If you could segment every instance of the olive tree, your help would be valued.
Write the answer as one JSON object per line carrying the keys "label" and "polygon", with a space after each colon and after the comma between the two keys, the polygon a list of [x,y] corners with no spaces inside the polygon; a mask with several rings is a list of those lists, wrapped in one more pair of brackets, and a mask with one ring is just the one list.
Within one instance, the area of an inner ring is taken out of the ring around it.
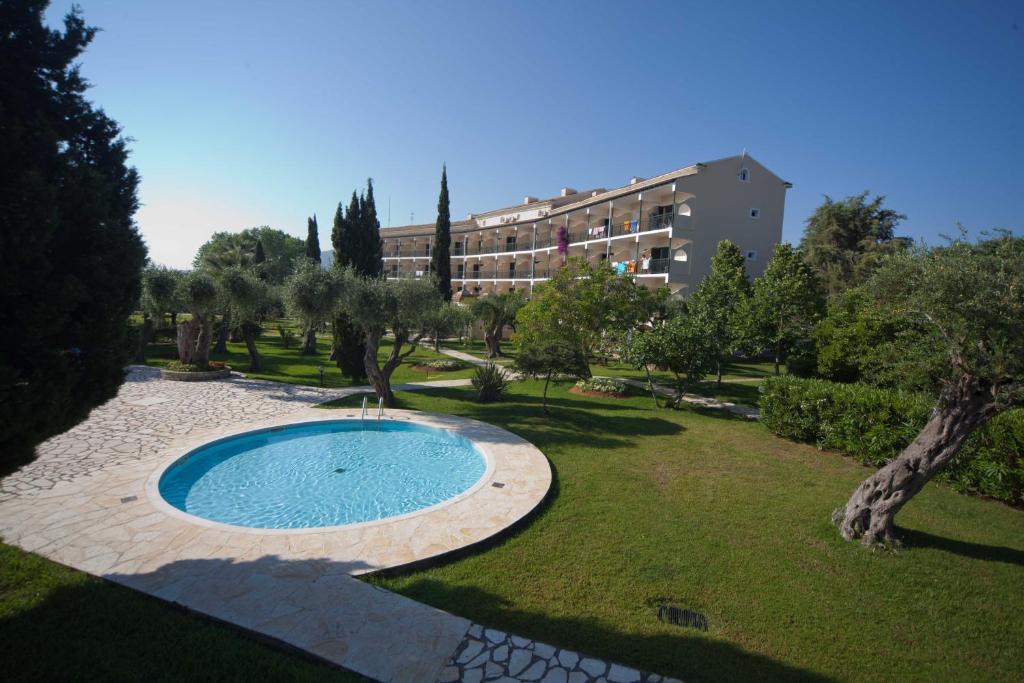
{"label": "olive tree", "polygon": [[866,479],[854,492],[844,508],[836,510],[833,520],[846,540],[860,539],[867,544],[887,544],[895,541],[894,518],[901,508],[951,461],[970,435],[999,412],[1024,403],[1024,239],[1003,235],[974,245],[961,239],[939,248],[921,248],[891,257],[864,287],[874,305],[885,313],[931,330],[932,352],[946,363],[942,386],[932,413],[917,437],[897,457]]}
{"label": "olive tree", "polygon": [[194,271],[185,275],[179,282],[177,289],[177,298],[191,317],[177,324],[177,347],[180,362],[204,368],[208,366],[212,327],[219,301],[219,293],[215,280],[207,274],[199,271]]}
{"label": "olive tree", "polygon": [[503,331],[506,326],[514,326],[517,314],[526,302],[518,292],[509,292],[495,295],[486,295],[475,300],[471,305],[470,310],[474,319],[481,321],[484,329],[485,342],[488,349],[488,358],[495,358],[503,355],[500,347]]}
{"label": "olive tree", "polygon": [[336,306],[340,283],[340,279],[337,273],[320,268],[320,264],[308,259],[304,259],[285,283],[285,296],[290,312],[300,320],[304,330],[304,342],[301,351],[301,355],[313,355],[317,354],[316,343],[316,328],[329,319]]}
{"label": "olive tree", "polygon": [[[403,359],[414,351],[418,343],[426,334],[429,317],[442,301],[435,283],[429,279],[410,279],[390,280],[360,275],[349,267],[340,272],[340,294],[337,312],[343,314],[362,332],[365,344],[364,363],[366,374],[377,395],[390,407],[395,407],[395,399],[390,383],[391,376]],[[390,353],[384,362],[380,362],[378,354],[382,340],[388,330],[393,334],[393,344]]]}
{"label": "olive tree", "polygon": [[268,299],[268,289],[266,283],[250,270],[234,266],[222,273],[220,280],[224,297],[227,301],[232,320],[239,325],[250,359],[249,372],[258,372],[263,368],[256,344],[256,339],[261,331],[260,324]]}
{"label": "olive tree", "polygon": [[168,312],[177,309],[177,287],[181,276],[180,272],[157,266],[149,266],[142,272],[142,290],[140,298],[140,308],[143,318],[143,323],[139,333],[138,345],[136,355],[136,360],[142,363],[145,359],[145,348],[152,341],[154,334],[154,318],[157,324],[162,325]]}
{"label": "olive tree", "polygon": [[424,325],[428,334],[432,339],[435,352],[440,352],[440,339],[461,333],[472,321],[472,314],[468,308],[455,303],[443,302],[425,316]]}

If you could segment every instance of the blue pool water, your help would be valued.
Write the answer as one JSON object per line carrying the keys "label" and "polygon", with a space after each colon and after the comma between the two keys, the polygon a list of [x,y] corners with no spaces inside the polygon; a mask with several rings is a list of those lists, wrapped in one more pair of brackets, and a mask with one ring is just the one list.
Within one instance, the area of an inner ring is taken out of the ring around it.
{"label": "blue pool water", "polygon": [[238,435],[198,448],[171,466],[160,479],[159,490],[165,500],[180,510],[216,522],[256,528],[304,528],[330,526],[369,521],[407,513],[442,502],[470,488],[486,471],[484,459],[470,441],[442,430],[409,423],[382,422],[378,432],[376,424],[367,423],[366,432],[356,419],[296,425]]}

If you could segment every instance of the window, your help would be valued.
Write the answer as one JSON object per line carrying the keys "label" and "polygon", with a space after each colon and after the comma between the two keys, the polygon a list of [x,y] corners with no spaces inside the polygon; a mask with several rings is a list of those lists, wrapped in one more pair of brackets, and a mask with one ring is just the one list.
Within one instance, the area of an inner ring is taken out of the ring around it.
{"label": "window", "polygon": [[458,279],[460,279],[464,278],[465,272],[465,264],[458,264],[457,269],[457,275]]}
{"label": "window", "polygon": [[755,250],[749,250],[751,251],[747,251],[745,255],[747,260],[754,261],[758,260],[757,259],[757,251]]}
{"label": "window", "polygon": [[479,277],[481,267],[481,263],[474,263],[473,266],[472,271],[474,276]]}
{"label": "window", "polygon": [[425,256],[430,256],[431,254],[431,243],[427,243],[425,246]]}
{"label": "window", "polygon": [[750,177],[750,173],[748,169],[744,167],[740,170],[738,178],[742,182],[749,182]]}
{"label": "window", "polygon": [[516,251],[516,236],[506,236],[506,245],[505,247],[506,251]]}
{"label": "window", "polygon": [[515,278],[516,276],[516,267],[514,262],[508,264],[508,270],[510,279],[511,278]]}
{"label": "window", "polygon": [[751,219],[759,219],[760,215],[760,211],[759,208],[751,208],[749,212],[749,215]]}

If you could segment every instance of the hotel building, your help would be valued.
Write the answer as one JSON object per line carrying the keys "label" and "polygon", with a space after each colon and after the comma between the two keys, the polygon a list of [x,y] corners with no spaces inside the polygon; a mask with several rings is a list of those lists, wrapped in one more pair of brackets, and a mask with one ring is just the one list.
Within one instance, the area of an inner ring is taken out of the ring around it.
{"label": "hotel building", "polygon": [[[718,242],[728,238],[746,255],[746,270],[751,279],[761,274],[781,236],[786,188],[792,186],[746,154],[692,165],[647,179],[636,177],[620,188],[579,191],[565,186],[556,197],[542,199],[526,196],[521,204],[467,216],[466,221],[452,221],[451,267],[454,298],[515,290],[528,294],[564,262],[558,248],[560,228],[564,227],[568,240],[567,258],[578,257],[594,264],[605,261],[649,288],[665,287],[685,297],[708,274]],[[423,277],[429,272],[434,224],[424,224],[382,229],[385,275],[390,278]]]}

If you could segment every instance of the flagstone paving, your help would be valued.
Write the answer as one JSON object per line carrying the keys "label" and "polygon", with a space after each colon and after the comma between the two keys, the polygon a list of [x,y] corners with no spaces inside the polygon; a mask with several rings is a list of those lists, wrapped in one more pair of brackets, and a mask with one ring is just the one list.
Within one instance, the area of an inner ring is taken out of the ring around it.
{"label": "flagstone paving", "polygon": [[[529,666],[515,673],[491,657],[498,644],[490,641],[482,648],[492,666],[460,661],[480,630],[467,620],[357,580],[354,575],[434,557],[482,541],[525,516],[540,503],[550,486],[551,472],[545,456],[525,440],[491,425],[449,416],[387,410],[387,419],[412,419],[459,432],[474,440],[488,459],[488,471],[480,483],[461,496],[424,511],[370,523],[315,530],[271,530],[243,529],[197,519],[173,508],[160,498],[155,486],[163,467],[198,445],[225,435],[293,422],[345,418],[355,412],[312,408],[319,403],[366,389],[322,389],[237,378],[196,384],[160,380],[158,370],[133,366],[120,393],[81,424],[39,446],[38,459],[0,482],[0,538],[18,547],[298,647],[334,663],[381,681],[518,680],[564,680],[568,681],[635,680],[632,669],[580,657],[605,673],[583,678],[584,671],[542,658],[550,646],[519,638],[516,646],[531,652]],[[643,681],[662,679],[644,673]]]}

